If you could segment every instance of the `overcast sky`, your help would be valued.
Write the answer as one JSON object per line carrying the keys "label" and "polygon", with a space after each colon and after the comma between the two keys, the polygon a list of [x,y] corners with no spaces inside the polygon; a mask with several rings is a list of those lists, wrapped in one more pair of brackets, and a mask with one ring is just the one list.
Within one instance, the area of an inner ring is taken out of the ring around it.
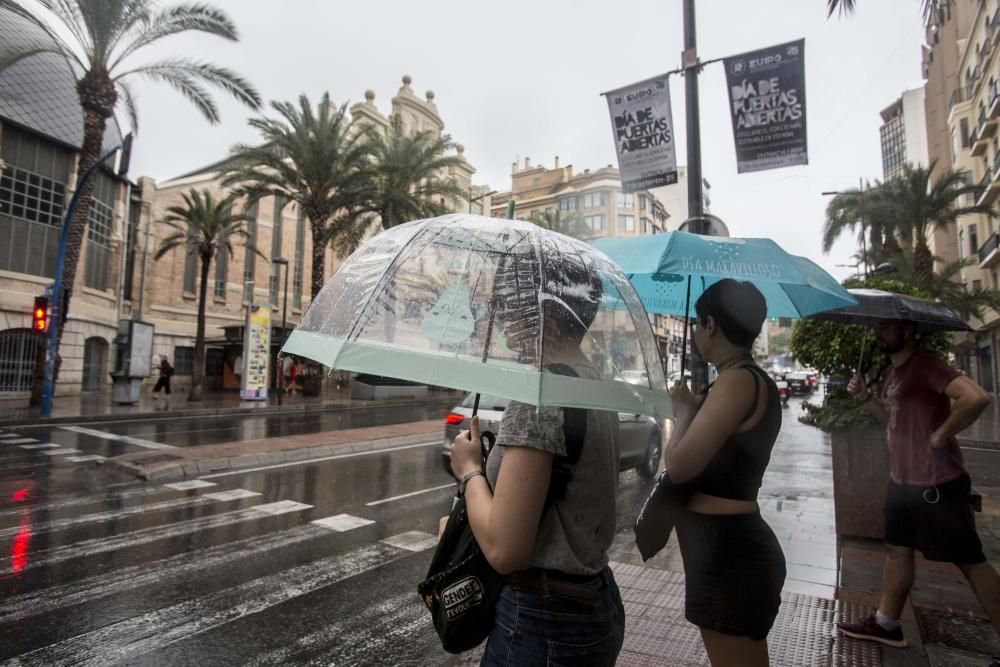
{"label": "overcast sky", "polygon": [[[254,83],[266,100],[291,100],[304,91],[314,100],[327,90],[337,103],[362,101],[365,89],[374,89],[378,107],[386,113],[405,73],[411,75],[418,96],[432,89],[446,128],[478,171],[474,180],[498,190],[510,189],[510,162],[526,157],[550,167],[555,154],[578,172],[616,162],[607,105],[598,93],[679,67],[683,43],[681,0],[636,0],[622,4],[593,0],[508,0],[490,3],[449,0],[343,2],[339,0],[213,0],[233,17],[243,38],[237,45],[201,35],[169,39],[151,55],[190,55],[236,69]],[[793,253],[809,256],[840,279],[854,270],[841,267],[855,250],[855,240],[844,237],[828,256],[820,251],[826,191],[856,186],[859,178],[882,178],[877,114],[905,90],[920,86],[921,21],[918,0],[860,0],[854,17],[826,19],[825,0],[698,0],[699,55],[704,61],[805,37],[809,165],[738,176],[722,64],[708,65],[700,78],[703,172],[710,185],[711,209],[728,224],[734,236],[769,236]],[[246,122],[248,111],[229,99],[221,99],[222,124],[211,127],[182,96],[161,85],[139,84],[140,127],[132,173],[164,180],[222,158],[234,142],[255,140]],[[680,163],[686,162],[683,80],[672,76],[671,89]]]}

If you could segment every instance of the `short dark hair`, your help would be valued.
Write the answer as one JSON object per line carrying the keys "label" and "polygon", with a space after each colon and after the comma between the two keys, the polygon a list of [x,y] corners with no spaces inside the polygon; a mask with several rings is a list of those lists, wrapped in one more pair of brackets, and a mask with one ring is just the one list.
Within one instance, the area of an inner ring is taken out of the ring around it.
{"label": "short dark hair", "polygon": [[722,279],[706,289],[696,302],[695,308],[699,323],[703,326],[707,323],[708,317],[712,317],[727,339],[736,346],[750,348],[759,334],[767,313],[767,305],[763,296],[755,286],[748,282],[729,279]]}

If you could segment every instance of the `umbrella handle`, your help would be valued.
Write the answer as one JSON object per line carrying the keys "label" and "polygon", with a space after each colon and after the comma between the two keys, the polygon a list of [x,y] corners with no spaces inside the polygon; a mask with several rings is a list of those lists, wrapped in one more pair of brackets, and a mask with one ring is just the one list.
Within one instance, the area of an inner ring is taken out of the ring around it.
{"label": "umbrella handle", "polygon": [[682,335],[682,354],[680,378],[683,383],[684,378],[684,374],[686,367],[688,331],[690,327],[688,314],[690,306],[691,286],[691,277],[689,273],[687,280],[687,291],[684,315],[684,327]]}

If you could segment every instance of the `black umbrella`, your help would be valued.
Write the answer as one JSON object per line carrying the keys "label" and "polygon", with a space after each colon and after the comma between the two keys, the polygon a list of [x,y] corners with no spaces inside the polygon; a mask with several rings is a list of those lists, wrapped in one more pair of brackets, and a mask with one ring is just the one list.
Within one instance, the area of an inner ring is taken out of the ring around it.
{"label": "black umbrella", "polygon": [[809,318],[851,324],[870,325],[879,320],[898,320],[914,323],[919,332],[946,331],[969,331],[973,330],[952,309],[943,303],[875,289],[849,289],[850,294],[860,302],[857,306],[827,311],[810,316]]}

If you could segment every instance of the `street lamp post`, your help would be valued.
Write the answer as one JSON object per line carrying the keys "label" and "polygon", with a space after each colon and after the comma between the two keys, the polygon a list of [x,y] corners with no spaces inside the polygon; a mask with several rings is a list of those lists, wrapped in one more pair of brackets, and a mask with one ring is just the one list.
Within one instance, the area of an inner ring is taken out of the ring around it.
{"label": "street lamp post", "polygon": [[[859,178],[859,186],[858,190],[859,196],[859,213],[861,229],[862,261],[864,268],[864,278],[867,279],[869,271],[866,236],[864,212],[864,187],[863,178]],[[834,196],[847,193],[840,191],[825,191],[820,194],[827,196]]]}
{"label": "street lamp post", "polygon": [[[284,258],[278,257],[272,259],[272,265],[285,266],[285,272],[282,323],[282,344],[286,337],[287,296],[288,286],[288,260]],[[275,368],[278,374],[278,405],[281,406],[283,402],[284,384],[284,374],[279,365],[279,355],[275,354]],[[279,345],[278,349],[280,354],[281,345]]]}
{"label": "street lamp post", "polygon": [[468,211],[471,215],[472,211],[472,207],[473,203],[480,200],[497,193],[497,190],[492,190],[474,197],[471,196],[473,191],[470,188],[469,195],[470,193]]}

